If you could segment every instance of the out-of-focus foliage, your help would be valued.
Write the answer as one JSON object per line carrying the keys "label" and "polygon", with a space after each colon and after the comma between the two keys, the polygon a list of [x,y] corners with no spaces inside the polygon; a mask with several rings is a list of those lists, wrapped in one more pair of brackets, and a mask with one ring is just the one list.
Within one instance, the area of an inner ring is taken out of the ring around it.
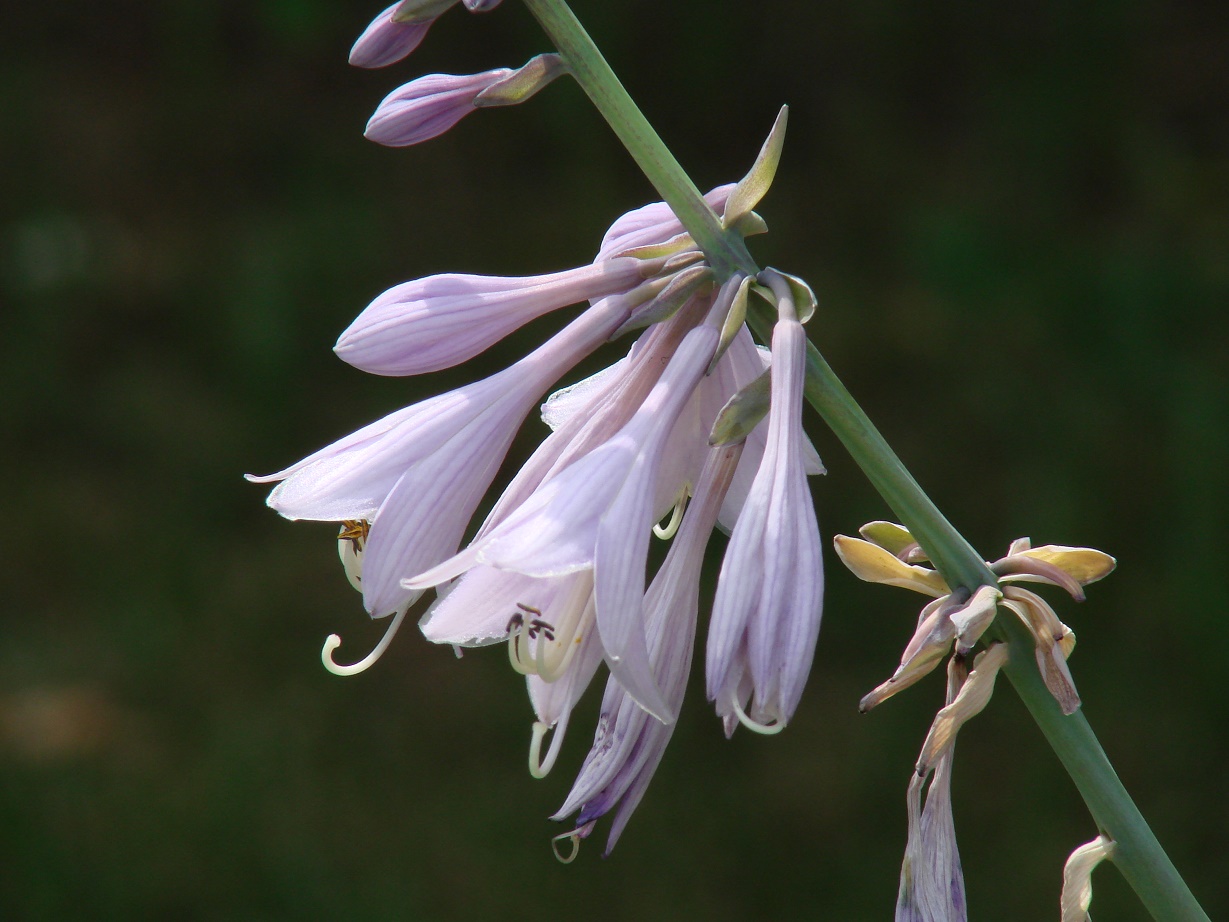
{"label": "out-of-focus foliage", "polygon": [[[320,0],[136,0],[101,4],[6,4],[0,18],[0,397],[4,646],[0,647],[0,916],[7,919],[507,919],[566,913],[593,919],[885,918],[894,904],[909,770],[943,690],[938,676],[863,718],[857,700],[893,669],[915,614],[896,593],[857,583],[831,560],[827,615],[812,681],[795,722],[781,737],[724,740],[696,682],[660,774],[611,860],[591,843],[567,869],[549,856],[549,822],[587,745],[597,695],[583,704],[555,775],[537,783],[523,769],[532,714],[500,649],[455,658],[407,629],[375,670],[349,680],[323,672],[317,649],[333,629],[356,658],[378,637],[337,567],[331,527],[278,521],[241,473],[275,469],[382,413],[500,366],[550,326],[536,323],[501,350],[427,381],[369,379],[331,357],[333,337],[383,287],[435,271],[526,273],[570,266],[590,257],[606,224],[653,195],[575,87],[563,81],[521,108],[483,112],[424,147],[389,152],[361,139],[365,116],[393,86],[421,73],[516,65],[548,46],[516,2],[485,16],[445,15],[411,59],[383,73],[347,69],[347,47],[381,4]],[[1016,536],[1108,549],[1121,565],[1080,607],[1054,598],[1081,640],[1071,663],[1090,717],[1124,779],[1213,918],[1229,915],[1223,848],[1229,735],[1229,591],[1222,576],[1229,462],[1229,18],[1224,7],[1143,0],[990,3],[576,1],[577,12],[702,187],[735,179],[748,167],[781,102],[791,104],[790,136],[775,187],[760,208],[773,233],[752,242],[760,260],[806,276],[822,298],[809,332],[951,519],[991,557]],[[956,816],[974,918],[1030,920],[1055,916],[1064,857],[1096,832],[1066,778],[1007,686],[962,735],[955,770]],[[815,487],[825,535],[889,514],[832,438],[812,419],[830,474]],[[1145,918],[1114,870],[1098,872],[1096,909],[1108,919]],[[543,429],[537,423],[513,451],[522,458]]]}

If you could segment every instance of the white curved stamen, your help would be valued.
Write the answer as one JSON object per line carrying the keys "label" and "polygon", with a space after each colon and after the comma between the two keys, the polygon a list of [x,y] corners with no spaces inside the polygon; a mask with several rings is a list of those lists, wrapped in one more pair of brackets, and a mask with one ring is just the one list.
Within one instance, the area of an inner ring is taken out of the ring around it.
{"label": "white curved stamen", "polygon": [[660,540],[669,540],[676,534],[682,522],[684,513],[688,502],[688,493],[685,487],[673,506],[670,519],[664,527],[659,524],[653,525],[653,532]]}
{"label": "white curved stamen", "polygon": [[533,778],[542,779],[551,771],[556,760],[564,737],[568,719],[565,714],[554,726],[554,731],[545,759],[541,757],[542,742],[546,735],[551,730],[551,726],[541,721],[535,721],[532,728],[532,735],[528,762],[529,772]]}
{"label": "white curved stamen", "polygon": [[349,676],[363,672],[375,663],[384,653],[408,611],[408,605],[397,612],[382,638],[373,650],[365,657],[352,665],[340,665],[334,661],[333,654],[342,643],[340,636],[334,633],[329,635],[321,650],[322,663],[329,672],[341,676]]}
{"label": "white curved stamen", "polygon": [[784,721],[778,721],[771,724],[767,724],[756,721],[749,717],[735,698],[731,703],[740,723],[750,731],[764,735],[774,735],[782,731],[786,725]]}

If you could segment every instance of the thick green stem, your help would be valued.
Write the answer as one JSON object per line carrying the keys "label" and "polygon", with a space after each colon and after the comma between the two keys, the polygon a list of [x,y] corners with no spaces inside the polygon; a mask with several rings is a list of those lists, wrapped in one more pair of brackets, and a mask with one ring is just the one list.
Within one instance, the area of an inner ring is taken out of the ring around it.
{"label": "thick green stem", "polygon": [[[1082,713],[1064,716],[1045,686],[1032,654],[1033,642],[1030,633],[1015,619],[1000,618],[992,628],[998,638],[1010,641],[1012,654],[1005,671],[1080,792],[1100,830],[1118,843],[1113,860],[1155,919],[1171,922],[1207,922],[1207,918],[1121,783]],[[726,231],[685,172],[638,109],[564,0],[523,0],[571,66],[572,73],[645,174],[682,222],[720,276],[737,269],[754,275],[759,271],[738,234]],[[933,504],[812,344],[808,344],[806,396],[902,522],[916,538],[950,586],[973,588],[996,580],[983,559]],[[762,305],[748,319],[764,342],[771,341],[772,314]]]}

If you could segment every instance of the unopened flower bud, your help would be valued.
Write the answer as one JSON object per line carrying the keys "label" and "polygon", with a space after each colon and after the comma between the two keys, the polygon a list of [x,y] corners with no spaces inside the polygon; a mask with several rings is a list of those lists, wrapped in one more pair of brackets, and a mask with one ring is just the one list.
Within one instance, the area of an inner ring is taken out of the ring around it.
{"label": "unopened flower bud", "polygon": [[364,134],[368,139],[387,146],[410,146],[443,134],[475,109],[475,97],[485,89],[512,74],[509,68],[498,68],[473,75],[457,75],[435,74],[422,77],[400,87],[382,101],[369,121]]}
{"label": "unopened flower bud", "polygon": [[406,57],[417,47],[425,36],[434,17],[410,22],[398,21],[394,18],[402,4],[396,3],[386,9],[373,20],[356,41],[349,54],[349,64],[363,68],[380,68],[396,62]]}

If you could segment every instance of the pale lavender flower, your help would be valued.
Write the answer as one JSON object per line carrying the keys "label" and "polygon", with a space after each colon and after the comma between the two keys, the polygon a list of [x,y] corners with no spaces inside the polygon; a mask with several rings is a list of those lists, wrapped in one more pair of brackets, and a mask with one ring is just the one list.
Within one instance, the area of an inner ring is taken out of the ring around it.
{"label": "pale lavender flower", "polygon": [[525,416],[550,384],[605,340],[626,314],[616,301],[607,301],[586,313],[530,355],[494,376],[393,413],[276,474],[249,478],[257,482],[282,481],[269,496],[268,504],[287,518],[332,521],[372,520],[363,560],[362,582],[365,607],[375,617],[400,611],[419,595],[400,586],[402,576],[430,568],[454,553],[465,526],[490,483]]}
{"label": "pale lavender flower", "polygon": [[497,68],[472,75],[433,74],[419,78],[396,89],[381,102],[368,122],[364,134],[368,139],[387,146],[409,146],[442,135],[475,109],[474,100],[485,89],[511,76],[515,72],[508,68]]}
{"label": "pale lavender flower", "polygon": [[335,347],[336,354],[351,365],[371,373],[385,375],[411,375],[440,370],[472,358],[531,320],[564,306],[632,289],[661,266],[661,261],[617,258],[574,269],[542,276],[510,278],[454,274],[437,275],[400,284],[378,296],[341,335]]}
{"label": "pale lavender flower", "polygon": [[771,399],[766,450],[733,531],[720,573],[707,644],[707,691],[730,734],[738,721],[761,732],[776,732],[789,721],[800,699],[814,653],[822,611],[823,578],[818,528],[806,478],[801,417],[802,388],[805,375],[805,334],[796,316],[788,288],[780,278],[771,280],[779,301],[779,318],[773,333]]}
{"label": "pale lavender flower", "polygon": [[463,0],[464,6],[471,12],[484,12],[489,11],[497,7],[503,0]]}
{"label": "pale lavender flower", "polygon": [[546,482],[492,530],[454,558],[406,583],[411,588],[425,588],[453,578],[478,563],[539,577],[553,577],[593,568],[597,621],[608,667],[640,705],[665,722],[674,718],[655,684],[650,665],[642,611],[646,557],[654,517],[653,501],[657,472],[670,430],[714,355],[719,331],[707,323],[688,332],[659,380],[631,419],[618,433]]}
{"label": "pale lavender flower", "polygon": [[434,19],[412,22],[397,22],[393,17],[404,4],[398,2],[388,7],[373,20],[356,41],[350,52],[349,61],[351,65],[363,68],[380,68],[396,62],[407,56],[421,43]]}
{"label": "pale lavender flower", "polygon": [[[681,706],[691,663],[696,628],[700,572],[707,543],[740,458],[742,444],[711,448],[691,502],[665,559],[644,597],[644,616],[653,671],[666,703],[676,713]],[[567,798],[553,819],[561,820],[578,811],[577,829],[556,838],[576,841],[589,835],[595,820],[614,809],[615,813],[605,852],[609,855],[648,786],[673,732],[674,725],[654,719],[630,697],[620,682],[612,675],[607,684],[592,747]]]}
{"label": "pale lavender flower", "polygon": [[[428,640],[460,646],[478,646],[507,641],[512,667],[525,675],[536,715],[529,761],[531,774],[542,778],[552,767],[565,734],[570,714],[602,661],[602,648],[595,626],[592,570],[584,570],[558,577],[537,578],[480,565],[470,570],[445,591],[423,619],[421,628]],[[554,732],[549,751],[543,756],[541,748],[545,733],[553,728]]]}

